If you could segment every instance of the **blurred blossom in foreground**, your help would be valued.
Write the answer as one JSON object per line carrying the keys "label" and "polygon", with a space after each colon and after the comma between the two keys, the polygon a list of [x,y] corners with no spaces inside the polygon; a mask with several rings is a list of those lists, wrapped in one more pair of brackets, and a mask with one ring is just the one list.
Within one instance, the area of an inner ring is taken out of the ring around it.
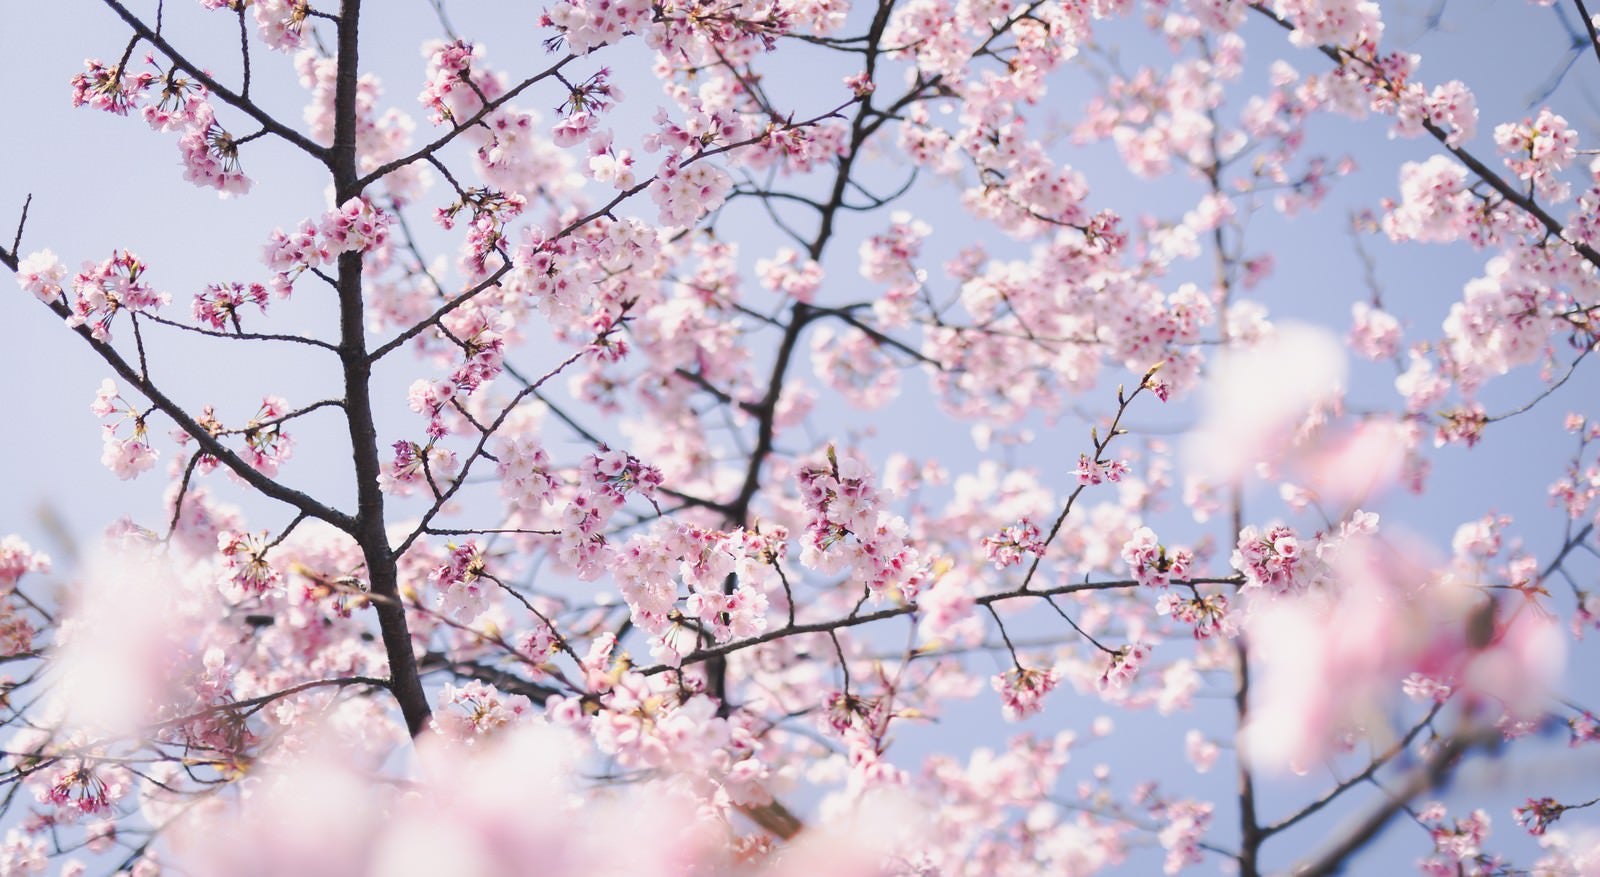
{"label": "blurred blossom in foreground", "polygon": [[1315,408],[1335,400],[1345,385],[1346,365],[1343,345],[1333,332],[1299,324],[1285,322],[1253,348],[1223,351],[1215,360],[1203,393],[1203,420],[1184,443],[1185,462],[1191,472],[1216,483],[1229,483],[1249,473],[1258,463],[1277,461],[1297,442],[1297,435]]}
{"label": "blurred blossom in foreground", "polygon": [[866,800],[835,828],[813,827],[782,849],[740,839],[734,826],[702,806],[688,787],[669,784],[595,785],[580,742],[570,734],[536,719],[508,726],[469,745],[437,735],[422,738],[407,776],[383,781],[372,772],[358,769],[335,741],[324,741],[307,755],[243,781],[181,817],[173,844],[198,874],[316,877],[537,874],[548,877],[756,874],[789,877],[822,873],[852,877],[883,873],[893,859],[889,844],[915,820],[890,802]]}
{"label": "blurred blossom in foreground", "polygon": [[1527,597],[1493,600],[1459,562],[1430,562],[1428,549],[1410,540],[1362,535],[1318,546],[1332,573],[1321,587],[1271,597],[1256,593],[1245,625],[1252,642],[1251,663],[1262,671],[1252,690],[1254,707],[1240,734],[1240,749],[1256,769],[1303,771],[1353,737],[1365,737],[1384,747],[1394,739],[1389,717],[1402,691],[1419,700],[1441,702],[1454,691],[1466,695],[1461,704],[1483,724],[1530,719],[1540,714],[1564,667],[1565,647],[1560,626]]}
{"label": "blurred blossom in foreground", "polygon": [[200,680],[190,677],[204,672],[199,643],[193,635],[200,622],[219,615],[221,605],[215,584],[197,566],[177,564],[128,544],[107,543],[90,561],[70,596],[51,663],[56,682],[52,697],[53,713],[68,728],[93,733],[122,733],[154,723],[162,707],[191,697]]}

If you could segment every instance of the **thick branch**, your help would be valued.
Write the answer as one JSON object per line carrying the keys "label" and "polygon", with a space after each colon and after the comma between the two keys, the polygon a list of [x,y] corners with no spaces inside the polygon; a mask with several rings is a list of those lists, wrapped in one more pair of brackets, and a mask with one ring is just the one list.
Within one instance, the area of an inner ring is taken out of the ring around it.
{"label": "thick branch", "polygon": [[[427,728],[431,712],[421,681],[399,590],[397,564],[389,546],[384,515],[384,497],[379,487],[380,461],[371,395],[371,362],[364,337],[363,258],[359,252],[345,252],[337,258],[337,283],[340,317],[340,355],[345,385],[345,408],[348,422],[358,504],[353,533],[364,555],[390,671],[390,688],[400,706],[413,737]],[[360,0],[344,0],[338,23],[338,49],[335,88],[335,132],[330,157],[337,204],[359,195],[362,187],[357,178],[356,138]]]}
{"label": "thick branch", "polygon": [[[1238,860],[1240,877],[1259,877],[1259,849],[1265,836],[1258,819],[1253,775],[1245,759],[1241,756],[1238,760],[1238,792],[1241,840]],[[1236,671],[1237,685],[1234,699],[1238,727],[1244,727],[1248,720],[1250,679],[1248,653],[1242,638],[1236,642]]]}
{"label": "thick branch", "polygon": [[1590,14],[1583,0],[1573,0],[1579,12],[1579,16],[1584,25],[1590,46],[1598,60],[1600,60],[1600,33],[1597,29],[1593,18]]}

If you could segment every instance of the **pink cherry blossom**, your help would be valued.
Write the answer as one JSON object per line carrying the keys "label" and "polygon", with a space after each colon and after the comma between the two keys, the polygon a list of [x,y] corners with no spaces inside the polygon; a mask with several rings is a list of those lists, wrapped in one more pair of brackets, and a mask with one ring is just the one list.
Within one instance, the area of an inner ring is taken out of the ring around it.
{"label": "pink cherry blossom", "polygon": [[20,261],[17,272],[17,278],[24,291],[31,293],[46,303],[54,302],[62,293],[62,282],[66,276],[67,272],[54,253],[48,250],[44,250],[31,254]]}

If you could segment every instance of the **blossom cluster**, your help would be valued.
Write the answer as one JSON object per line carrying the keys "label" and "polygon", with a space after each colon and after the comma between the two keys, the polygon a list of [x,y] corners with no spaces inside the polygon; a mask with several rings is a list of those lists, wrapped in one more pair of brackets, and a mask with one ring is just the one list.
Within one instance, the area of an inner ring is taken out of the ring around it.
{"label": "blossom cluster", "polygon": [[1314,583],[1318,568],[1315,558],[1306,558],[1302,553],[1299,538],[1293,529],[1279,524],[1264,531],[1251,525],[1242,529],[1232,559],[1233,566],[1245,574],[1245,589],[1261,589],[1273,594],[1284,594],[1303,591]]}
{"label": "blossom cluster", "polygon": [[380,207],[361,198],[352,198],[336,209],[328,212],[316,224],[307,219],[291,234],[275,228],[263,250],[263,261],[268,269],[275,273],[272,285],[280,295],[288,295],[300,274],[335,261],[341,252],[369,253],[386,245],[391,217]]}
{"label": "blossom cluster", "polygon": [[1570,196],[1570,188],[1558,175],[1576,158],[1578,137],[1564,117],[1542,108],[1537,118],[1517,123],[1504,123],[1495,128],[1494,139],[1503,154],[1508,168],[1521,180],[1531,185],[1541,197],[1554,202],[1566,201]]}
{"label": "blossom cluster", "polygon": [[[766,532],[742,529],[724,532],[684,525],[655,528],[652,532],[635,537],[618,547],[612,561],[612,570],[634,623],[652,635],[651,650],[661,660],[674,663],[702,644],[697,631],[702,631],[716,644],[758,635],[768,629],[769,592],[776,583],[775,565],[784,555],[787,532],[780,529]],[[678,581],[682,581],[689,593],[679,609]]]}
{"label": "blossom cluster", "polygon": [[1483,846],[1490,833],[1491,820],[1486,812],[1479,809],[1464,817],[1447,821],[1447,811],[1442,803],[1434,802],[1422,808],[1418,815],[1418,821],[1429,827],[1435,849],[1433,856],[1418,863],[1420,873],[1428,876],[1461,873],[1464,866],[1490,866],[1494,864],[1484,853]]}
{"label": "blossom cluster", "polygon": [[[147,266],[132,252],[116,250],[110,258],[98,263],[87,263],[71,280],[72,297],[67,303],[67,325],[74,327],[87,325],[90,333],[95,339],[103,342],[111,340],[110,325],[116,314],[122,310],[145,311],[157,309],[170,302],[170,296],[154,289],[145,280]],[[52,252],[44,250],[24,258],[18,279],[23,288],[47,303],[55,303],[64,291],[61,282],[65,277],[65,270]]]}
{"label": "blossom cluster", "polygon": [[1135,579],[1142,585],[1165,588],[1175,579],[1183,579],[1187,577],[1195,559],[1188,549],[1175,549],[1169,552],[1166,547],[1158,543],[1155,533],[1148,527],[1140,527],[1122,548],[1121,557],[1132,569]]}
{"label": "blossom cluster", "polygon": [[1058,674],[1053,670],[1040,670],[1019,667],[991,678],[991,687],[1000,694],[1003,714],[1008,721],[1017,721],[1037,713],[1041,710],[1044,696],[1054,689],[1058,683]]}
{"label": "blossom cluster", "polygon": [[488,684],[473,679],[462,686],[447,684],[441,696],[442,708],[435,713],[433,728],[450,741],[469,743],[535,715],[534,707],[526,696],[518,694],[507,695]]}
{"label": "blossom cluster", "polygon": [[688,226],[721,205],[733,188],[733,180],[727,173],[706,162],[698,161],[691,164],[671,154],[663,163],[650,190],[651,197],[659,207],[659,220],[663,226]]}
{"label": "blossom cluster", "polygon": [[6,535],[0,542],[0,587],[9,591],[27,573],[48,573],[53,567],[49,556],[34,550],[22,539],[14,535]]}
{"label": "blossom cluster", "polygon": [[391,459],[385,462],[379,477],[379,483],[384,492],[407,497],[420,485],[426,483],[433,490],[439,490],[441,484],[452,478],[459,469],[459,462],[455,453],[432,440],[425,446],[409,440],[397,440],[391,446],[393,453]]}
{"label": "blossom cluster", "polygon": [[441,609],[445,614],[462,621],[472,621],[488,609],[496,588],[494,581],[486,576],[486,560],[475,540],[469,539],[462,543],[449,545],[446,559],[429,573],[429,581],[440,593]]}
{"label": "blossom cluster", "polygon": [[218,534],[217,552],[223,558],[224,570],[228,577],[227,584],[241,594],[260,594],[281,585],[282,576],[267,558],[267,537],[266,533],[250,534],[225,530]]}
{"label": "blossom cluster", "polygon": [[[121,479],[128,480],[153,467],[159,454],[150,444],[144,414],[123,399],[110,378],[103,381],[90,410],[103,420],[116,416],[115,420],[102,423],[103,452],[101,462]],[[131,423],[131,433],[125,437],[118,436],[123,423]]]}
{"label": "blossom cluster", "polygon": [[926,562],[909,540],[904,520],[884,510],[869,469],[855,457],[838,458],[830,449],[826,465],[803,467],[798,473],[801,499],[808,512],[800,560],[804,566],[830,574],[850,567],[864,583],[868,592],[878,598],[914,600],[926,577]]}
{"label": "blossom cluster", "polygon": [[35,550],[15,534],[0,538],[0,655],[7,658],[27,653],[35,649],[35,639],[39,631],[34,619],[30,616],[28,603],[17,594],[18,583],[25,575],[49,573],[52,568],[51,557]]}
{"label": "blossom cluster", "polygon": [[[73,77],[73,103],[125,116],[137,107],[152,128],[159,131],[180,130],[179,148],[185,179],[199,186],[217,189],[223,196],[248,193],[252,182],[240,170],[236,140],[218,123],[206,87],[181,75],[177,67],[163,73],[159,68],[132,73],[94,59],[85,61],[85,71]],[[149,96],[159,83],[158,97],[152,103]],[[145,62],[155,68],[154,56],[147,56]]]}
{"label": "blossom cluster", "polygon": [[1046,549],[1037,526],[1024,517],[1016,523],[1003,529],[997,534],[984,537],[982,544],[987,559],[999,570],[1022,562],[1028,553],[1041,558]]}
{"label": "blossom cluster", "polygon": [[1151,644],[1146,642],[1133,642],[1111,652],[1107,657],[1107,664],[1098,681],[1101,690],[1126,688],[1142,668],[1151,654]]}
{"label": "blossom cluster", "polygon": [[1219,633],[1230,638],[1239,635],[1239,619],[1236,613],[1230,613],[1230,605],[1226,594],[1216,593],[1201,596],[1185,597],[1177,593],[1168,592],[1158,598],[1155,607],[1157,614],[1171,617],[1192,627],[1195,639],[1206,639]]}

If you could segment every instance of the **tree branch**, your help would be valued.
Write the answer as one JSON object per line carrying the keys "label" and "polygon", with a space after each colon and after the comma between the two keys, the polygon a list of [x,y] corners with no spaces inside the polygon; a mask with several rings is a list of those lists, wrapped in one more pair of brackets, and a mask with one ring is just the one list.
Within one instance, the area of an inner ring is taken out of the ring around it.
{"label": "tree branch", "polygon": [[101,0],[131,27],[139,37],[149,42],[170,60],[174,66],[184,70],[207,88],[210,93],[254,119],[268,131],[294,145],[323,163],[329,163],[330,151],[308,137],[280,122],[260,108],[251,100],[223,85],[202,68],[191,62],[180,53],[157,32],[149,27],[118,0]]}
{"label": "tree branch", "polygon": [[[327,505],[300,491],[288,487],[259,472],[222,443],[181,406],[160,390],[110,344],[94,338],[89,328],[81,325],[72,328],[115,372],[194,439],[202,450],[219,461],[252,487],[267,497],[281,501],[312,517],[322,520],[346,532],[351,532],[356,524],[354,518]],[[66,304],[60,301],[46,305],[64,321],[72,314]],[[16,270],[14,263],[6,262],[6,266]]]}
{"label": "tree branch", "polygon": [[1501,734],[1492,727],[1459,733],[1442,741],[1422,764],[1405,776],[1396,791],[1388,792],[1388,799],[1364,815],[1320,853],[1285,873],[1294,877],[1323,877],[1337,873],[1351,856],[1377,836],[1395,815],[1402,811],[1412,800],[1442,784],[1463,756],[1472,749],[1491,745],[1500,740]]}
{"label": "tree branch", "polygon": [[[411,734],[415,737],[427,728],[432,712],[422,686],[398,582],[397,561],[389,546],[384,510],[384,499],[378,480],[381,469],[371,395],[371,359],[366,348],[363,291],[363,255],[358,252],[345,252],[338,256],[336,277],[340,319],[339,354],[343,369],[345,400],[358,505],[352,534],[360,546],[366,563],[375,609],[390,670],[390,689],[400,706]],[[333,174],[336,204],[359,195],[364,185],[357,179],[357,145],[360,0],[343,0],[337,27],[338,47],[335,87],[335,132],[328,160]]]}

